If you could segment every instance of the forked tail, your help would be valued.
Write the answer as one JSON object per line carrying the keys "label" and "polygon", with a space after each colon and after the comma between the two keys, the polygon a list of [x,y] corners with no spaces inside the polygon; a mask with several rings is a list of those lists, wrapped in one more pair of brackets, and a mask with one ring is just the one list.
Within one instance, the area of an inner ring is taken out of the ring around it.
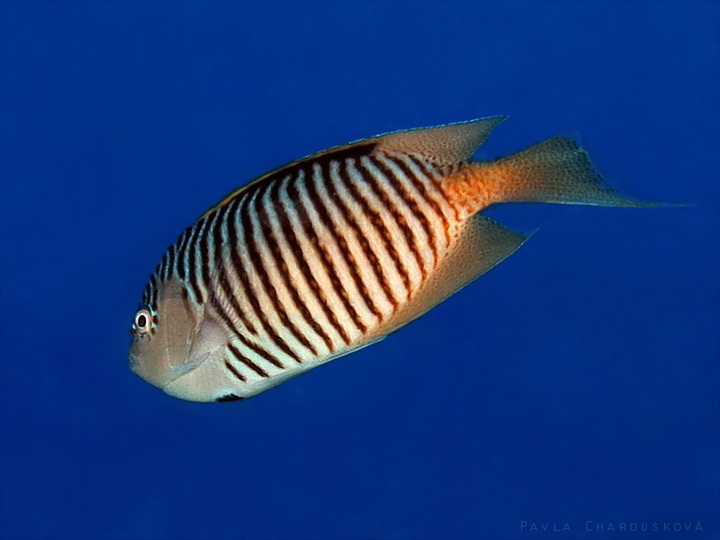
{"label": "forked tail", "polygon": [[596,170],[590,160],[587,152],[570,139],[563,137],[554,137],[517,153],[494,161],[472,163],[453,179],[457,191],[469,196],[476,194],[475,201],[481,208],[495,203],[514,202],[531,202],[626,207],[657,207],[657,203],[635,201],[622,196],[604,184],[604,180]]}

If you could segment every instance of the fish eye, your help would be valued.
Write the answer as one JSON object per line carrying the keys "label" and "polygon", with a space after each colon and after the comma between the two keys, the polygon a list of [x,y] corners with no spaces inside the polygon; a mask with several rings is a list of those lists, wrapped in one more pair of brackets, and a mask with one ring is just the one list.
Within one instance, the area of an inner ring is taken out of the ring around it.
{"label": "fish eye", "polygon": [[153,319],[153,314],[147,309],[143,308],[136,313],[133,325],[133,331],[140,335],[144,335],[151,331],[154,326]]}

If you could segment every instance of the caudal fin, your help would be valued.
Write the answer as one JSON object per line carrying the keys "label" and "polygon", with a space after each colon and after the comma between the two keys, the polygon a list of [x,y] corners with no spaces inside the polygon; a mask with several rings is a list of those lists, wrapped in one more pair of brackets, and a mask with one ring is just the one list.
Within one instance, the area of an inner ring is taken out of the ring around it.
{"label": "caudal fin", "polygon": [[656,207],[657,203],[641,202],[625,198],[604,184],[603,179],[593,166],[586,151],[578,146],[573,140],[562,137],[554,137],[517,153],[492,162],[483,162],[470,165],[475,169],[474,175],[483,185],[484,191],[490,195],[490,203],[511,202],[531,202],[592,205],[618,207]]}

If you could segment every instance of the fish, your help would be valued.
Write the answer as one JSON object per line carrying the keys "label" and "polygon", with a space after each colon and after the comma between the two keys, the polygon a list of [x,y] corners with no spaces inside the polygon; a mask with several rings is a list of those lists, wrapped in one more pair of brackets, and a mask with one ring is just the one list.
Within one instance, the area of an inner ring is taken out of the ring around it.
{"label": "fish", "polygon": [[557,136],[493,161],[472,160],[473,155],[506,116],[491,116],[470,121],[387,133],[326,150],[273,170],[229,194],[185,230],[166,252],[145,287],[141,306],[133,319],[129,361],[131,371],[173,397],[196,402],[230,402],[252,397],[299,375],[380,340],[419,317],[514,253],[530,236],[509,229],[482,214],[483,210],[497,203],[552,203],[620,207],[647,207],[655,204],[628,199],[606,185],[585,151],[571,139]]}

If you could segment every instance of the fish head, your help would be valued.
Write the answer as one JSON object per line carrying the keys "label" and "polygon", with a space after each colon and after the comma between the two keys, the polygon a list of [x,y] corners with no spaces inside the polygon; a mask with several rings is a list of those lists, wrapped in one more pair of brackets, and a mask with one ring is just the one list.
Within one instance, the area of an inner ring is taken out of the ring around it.
{"label": "fish head", "polygon": [[132,328],[133,335],[129,353],[129,368],[144,380],[175,397],[193,401],[215,401],[228,394],[227,385],[217,378],[217,369],[212,368],[222,357],[227,340],[226,332],[219,324],[205,316],[204,309],[189,298],[186,288],[174,278],[158,286],[156,306],[145,305],[136,312]]}

